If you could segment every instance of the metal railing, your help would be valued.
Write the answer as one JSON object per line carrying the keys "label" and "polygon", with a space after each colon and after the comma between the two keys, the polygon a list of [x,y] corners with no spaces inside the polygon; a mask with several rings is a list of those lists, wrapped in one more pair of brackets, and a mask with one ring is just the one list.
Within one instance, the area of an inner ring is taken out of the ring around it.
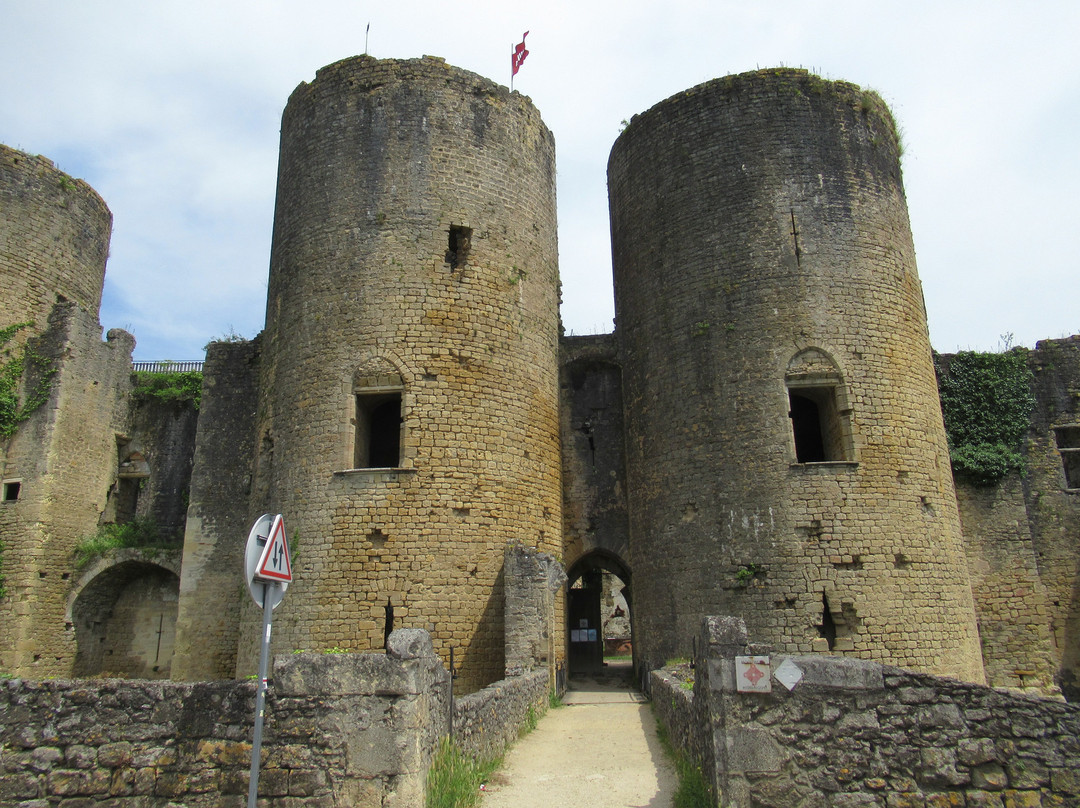
{"label": "metal railing", "polygon": [[177,372],[202,372],[204,362],[200,360],[177,361],[165,360],[158,361],[132,361],[132,372],[149,372],[154,373]]}

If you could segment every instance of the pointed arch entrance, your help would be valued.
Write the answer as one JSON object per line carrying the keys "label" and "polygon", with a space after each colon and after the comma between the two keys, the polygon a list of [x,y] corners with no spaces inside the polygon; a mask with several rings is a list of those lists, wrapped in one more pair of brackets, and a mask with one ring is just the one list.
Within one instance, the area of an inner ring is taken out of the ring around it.
{"label": "pointed arch entrance", "polygon": [[567,627],[569,671],[571,675],[602,672],[605,664],[605,652],[618,654],[624,656],[632,652],[631,572],[629,566],[616,554],[600,549],[588,552],[571,565],[568,571]]}

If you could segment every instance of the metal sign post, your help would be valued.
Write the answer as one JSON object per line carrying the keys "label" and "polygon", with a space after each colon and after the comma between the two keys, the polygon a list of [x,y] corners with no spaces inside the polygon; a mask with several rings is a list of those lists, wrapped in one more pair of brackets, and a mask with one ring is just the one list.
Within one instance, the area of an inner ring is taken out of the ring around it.
{"label": "metal sign post", "polygon": [[263,728],[269,664],[272,612],[284,597],[284,593],[292,579],[291,561],[282,516],[265,514],[256,521],[249,534],[245,555],[245,570],[249,591],[255,601],[263,610],[263,622],[251,764],[247,808],[256,808]]}

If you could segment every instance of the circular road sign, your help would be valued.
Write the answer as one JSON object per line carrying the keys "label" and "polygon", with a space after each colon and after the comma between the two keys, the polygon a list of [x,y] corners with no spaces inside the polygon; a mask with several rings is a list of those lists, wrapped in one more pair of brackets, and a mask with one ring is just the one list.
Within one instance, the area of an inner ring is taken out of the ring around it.
{"label": "circular road sign", "polygon": [[245,575],[249,591],[255,602],[260,608],[264,608],[264,598],[267,591],[271,593],[271,609],[276,608],[280,603],[288,586],[287,582],[270,582],[255,578],[257,569],[266,544],[270,537],[275,517],[269,514],[264,514],[256,520],[249,534],[245,551]]}

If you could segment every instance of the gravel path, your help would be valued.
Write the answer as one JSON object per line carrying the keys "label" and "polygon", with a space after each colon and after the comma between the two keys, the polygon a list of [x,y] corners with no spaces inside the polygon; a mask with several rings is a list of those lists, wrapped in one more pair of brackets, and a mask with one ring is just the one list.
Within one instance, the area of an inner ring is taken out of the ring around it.
{"label": "gravel path", "polygon": [[516,743],[506,757],[503,766],[486,786],[481,805],[486,808],[671,808],[677,777],[657,738],[655,718],[641,696],[623,683],[612,684],[610,680],[574,680],[561,707],[549,710],[532,733]]}

